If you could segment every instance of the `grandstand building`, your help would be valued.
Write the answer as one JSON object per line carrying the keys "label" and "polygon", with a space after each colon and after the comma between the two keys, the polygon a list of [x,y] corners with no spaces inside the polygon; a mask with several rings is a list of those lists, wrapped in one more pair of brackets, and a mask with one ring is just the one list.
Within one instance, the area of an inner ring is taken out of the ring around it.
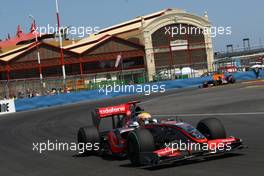
{"label": "grandstand building", "polygon": [[[62,76],[61,65],[65,63],[67,76],[74,75],[91,75],[92,80],[96,74],[97,80],[110,79],[117,79],[121,74],[128,81],[131,77],[140,79],[145,76],[151,82],[158,71],[164,68],[178,68],[188,66],[192,67],[197,70],[206,68],[212,69],[214,58],[212,43],[210,34],[201,32],[193,34],[188,33],[180,34],[171,29],[178,29],[181,27],[189,28],[194,27],[201,31],[211,27],[207,14],[203,16],[199,16],[192,14],[180,9],[167,9],[148,15],[138,17],[134,19],[102,30],[97,33],[92,35],[77,42],[73,42],[70,40],[64,40],[63,45],[64,61],[61,60],[60,49],[54,40],[44,38],[39,40],[39,43],[31,42],[25,44],[21,38],[22,33],[21,29],[15,39],[10,39],[0,42],[0,80],[6,80],[28,78],[38,78],[40,70],[45,78]],[[38,64],[37,53],[38,48],[40,52],[41,64]],[[33,35],[29,34],[25,38],[32,41]],[[120,58],[120,63],[117,67],[117,58]]]}

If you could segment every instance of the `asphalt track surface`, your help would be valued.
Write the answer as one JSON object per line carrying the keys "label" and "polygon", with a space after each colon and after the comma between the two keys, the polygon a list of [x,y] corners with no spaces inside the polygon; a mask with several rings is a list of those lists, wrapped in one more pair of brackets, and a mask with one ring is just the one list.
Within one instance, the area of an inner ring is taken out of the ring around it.
{"label": "asphalt track surface", "polygon": [[[244,83],[228,86],[206,89],[195,89],[175,90],[162,94],[157,94],[149,96],[134,96],[95,101],[25,112],[2,116],[0,118],[0,176],[47,176],[73,176],[82,175],[91,176],[134,175],[154,176],[169,175],[201,175],[205,176],[210,175],[219,176],[226,175],[263,175],[264,157],[264,85],[253,83]],[[143,101],[142,105],[145,109],[153,114],[162,115],[181,115],[184,120],[194,125],[201,119],[206,117],[217,116],[223,123],[229,135],[240,137],[249,148],[219,157],[208,158],[204,160],[198,160],[176,164],[171,164],[153,168],[149,168],[131,167],[129,160],[118,160],[111,157],[104,158],[95,156],[83,157],[78,157],[77,152],[69,151],[47,151],[41,154],[33,150],[33,142],[53,141],[66,142],[76,142],[76,134],[79,127],[91,124],[90,114],[90,110],[97,107],[122,103],[134,99],[139,99]]]}

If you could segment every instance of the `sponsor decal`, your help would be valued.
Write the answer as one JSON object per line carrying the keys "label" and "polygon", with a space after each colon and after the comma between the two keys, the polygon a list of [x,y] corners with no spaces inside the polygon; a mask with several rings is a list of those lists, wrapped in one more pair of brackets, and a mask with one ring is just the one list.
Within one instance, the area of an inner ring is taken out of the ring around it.
{"label": "sponsor decal", "polygon": [[0,100],[0,115],[9,113],[16,112],[15,107],[14,100],[10,99],[11,100]]}
{"label": "sponsor decal", "polygon": [[122,106],[116,106],[104,108],[100,108],[99,111],[99,115],[101,116],[105,116],[118,113],[126,113],[126,109],[125,105],[120,105]]}

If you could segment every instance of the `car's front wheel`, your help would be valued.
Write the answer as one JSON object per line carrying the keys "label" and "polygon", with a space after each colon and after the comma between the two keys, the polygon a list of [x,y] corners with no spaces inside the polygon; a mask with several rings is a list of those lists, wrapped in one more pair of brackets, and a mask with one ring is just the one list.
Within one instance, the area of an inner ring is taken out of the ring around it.
{"label": "car's front wheel", "polygon": [[208,118],[200,121],[197,126],[197,130],[203,134],[206,138],[210,140],[215,139],[221,139],[226,138],[226,132],[224,127],[220,120],[215,118]]}
{"label": "car's front wheel", "polygon": [[127,149],[127,151],[128,157],[132,164],[137,166],[144,165],[144,163],[140,157],[141,154],[146,154],[154,151],[155,147],[154,144],[154,140],[152,135],[150,131],[146,129],[142,129],[140,128],[136,130],[129,133],[127,140],[128,151]]}

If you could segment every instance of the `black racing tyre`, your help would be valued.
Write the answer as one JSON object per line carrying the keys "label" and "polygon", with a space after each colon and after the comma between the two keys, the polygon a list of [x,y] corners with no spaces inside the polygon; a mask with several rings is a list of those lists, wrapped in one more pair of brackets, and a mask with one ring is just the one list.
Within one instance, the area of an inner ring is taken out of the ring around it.
{"label": "black racing tyre", "polygon": [[220,82],[218,81],[213,81],[213,86],[219,86],[220,84]]}
{"label": "black racing tyre", "polygon": [[144,153],[153,152],[155,148],[154,141],[154,139],[150,131],[146,129],[140,128],[134,131],[130,132],[127,139],[127,144],[128,148],[127,152],[128,158],[131,162],[132,164],[136,166],[140,166],[144,164],[140,159],[140,154]]}
{"label": "black racing tyre", "polygon": [[227,77],[227,82],[231,84],[235,83],[235,79],[234,76],[230,75]]}
{"label": "black racing tyre", "polygon": [[197,126],[197,130],[203,134],[206,138],[210,140],[215,139],[221,139],[226,138],[226,134],[225,129],[223,125],[219,119],[213,118],[208,118],[200,121]]}
{"label": "black racing tyre", "polygon": [[77,140],[78,138],[78,144],[83,143],[81,144],[86,145],[88,144],[93,146],[91,150],[90,149],[88,150],[85,149],[83,153],[88,155],[91,154],[96,154],[98,152],[98,148],[100,144],[100,138],[99,133],[97,128],[93,126],[87,126],[85,127],[81,127],[78,131]]}

